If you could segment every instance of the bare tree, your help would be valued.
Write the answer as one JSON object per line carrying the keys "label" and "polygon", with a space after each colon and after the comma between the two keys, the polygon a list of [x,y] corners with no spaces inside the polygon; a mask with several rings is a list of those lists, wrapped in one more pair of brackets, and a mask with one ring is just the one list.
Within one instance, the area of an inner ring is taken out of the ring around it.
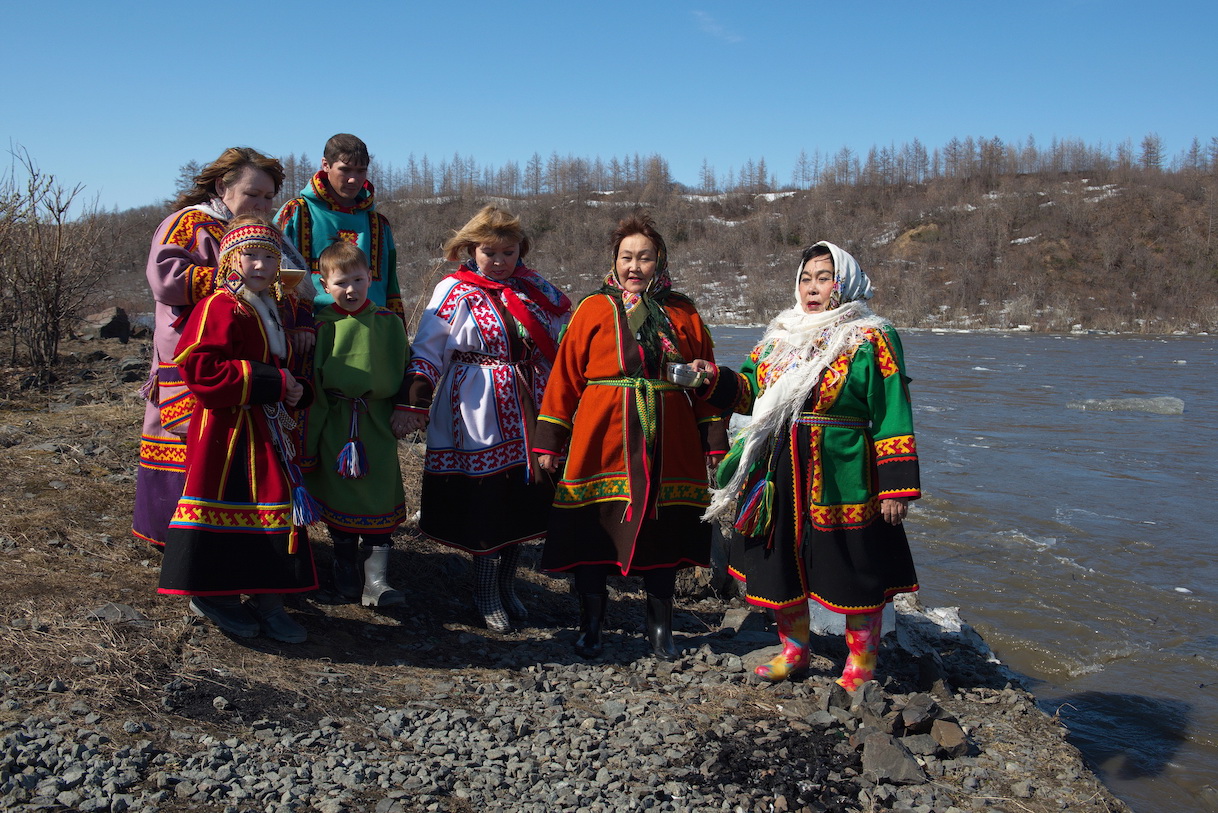
{"label": "bare tree", "polygon": [[5,249],[0,256],[0,281],[6,289],[22,291],[22,307],[14,308],[7,323],[11,341],[10,364],[19,363],[22,353],[34,369],[39,385],[50,383],[52,366],[57,362],[60,342],[79,317],[86,300],[110,268],[115,235],[106,231],[95,202],[82,202],[83,186],[65,187],[53,176],[42,172],[26,150],[18,148],[13,152],[14,170],[0,184],[0,197],[5,215],[0,221],[0,244]]}

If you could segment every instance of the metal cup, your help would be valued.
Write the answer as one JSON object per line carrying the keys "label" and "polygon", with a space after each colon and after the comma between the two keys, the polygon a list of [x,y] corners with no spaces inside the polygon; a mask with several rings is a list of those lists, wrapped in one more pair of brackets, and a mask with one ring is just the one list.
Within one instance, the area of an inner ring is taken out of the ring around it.
{"label": "metal cup", "polygon": [[700,386],[705,380],[704,374],[686,363],[670,362],[666,366],[666,378],[671,382],[679,386],[687,388],[694,388]]}

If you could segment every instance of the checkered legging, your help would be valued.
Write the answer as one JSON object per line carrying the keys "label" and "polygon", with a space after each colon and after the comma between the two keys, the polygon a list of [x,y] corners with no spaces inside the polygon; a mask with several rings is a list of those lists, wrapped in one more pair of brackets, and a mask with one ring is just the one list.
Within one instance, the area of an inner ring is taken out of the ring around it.
{"label": "checkered legging", "polygon": [[[473,565],[475,578],[474,595],[474,603],[489,628],[495,630],[507,630],[512,627],[502,601],[499,583],[502,563],[500,554],[473,555]],[[511,567],[513,575],[515,568]]]}

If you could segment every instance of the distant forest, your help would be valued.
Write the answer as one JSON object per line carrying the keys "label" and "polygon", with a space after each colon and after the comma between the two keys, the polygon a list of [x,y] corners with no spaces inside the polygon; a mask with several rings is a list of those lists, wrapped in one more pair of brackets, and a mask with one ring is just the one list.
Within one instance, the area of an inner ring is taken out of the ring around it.
{"label": "distant forest", "polygon": [[[864,155],[845,148],[833,154],[800,154],[789,182],[781,183],[761,158],[722,173],[704,164],[698,187],[677,183],[659,155],[609,159],[535,154],[521,165],[481,166],[471,157],[408,157],[403,164],[375,157],[370,176],[377,187],[378,209],[390,217],[396,239],[403,295],[416,313],[443,272],[438,247],[481,205],[492,202],[520,214],[535,243],[527,263],[577,295],[595,288],[610,265],[606,238],[618,216],[637,207],[651,211],[669,243],[673,279],[714,323],[761,323],[790,303],[798,252],[806,245],[824,238],[852,251],[877,284],[876,308],[902,326],[1025,329],[1039,331],[1093,330],[1158,333],[1218,330],[1218,248],[1214,234],[1218,208],[1218,136],[1168,157],[1158,136],[1150,133],[1138,144],[1090,145],[1077,141],[1007,143],[998,138],[956,139],[930,150],[919,142],[871,149]],[[149,237],[167,208],[165,204],[105,214],[122,243],[117,265],[141,276]],[[306,154],[281,157],[287,173],[282,199],[296,195],[318,167]],[[105,292],[139,310],[142,304],[131,287]],[[198,171],[195,163],[182,167],[182,180]]]}

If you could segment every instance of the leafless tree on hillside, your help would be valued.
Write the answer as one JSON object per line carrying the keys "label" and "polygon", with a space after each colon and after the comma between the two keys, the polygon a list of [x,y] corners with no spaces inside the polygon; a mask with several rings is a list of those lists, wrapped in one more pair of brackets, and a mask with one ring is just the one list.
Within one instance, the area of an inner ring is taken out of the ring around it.
{"label": "leafless tree on hillside", "polygon": [[[11,305],[6,323],[10,336],[10,364],[19,364],[22,355],[35,368],[39,385],[51,381],[50,368],[57,362],[60,342],[81,314],[81,309],[111,266],[114,235],[107,232],[95,202],[82,202],[83,186],[65,187],[52,175],[43,173],[25,150],[19,148],[12,153],[14,160],[12,173],[0,183],[0,206],[3,216],[0,220],[0,282],[4,288],[0,299]],[[15,302],[14,292],[20,292],[19,302]]]}

